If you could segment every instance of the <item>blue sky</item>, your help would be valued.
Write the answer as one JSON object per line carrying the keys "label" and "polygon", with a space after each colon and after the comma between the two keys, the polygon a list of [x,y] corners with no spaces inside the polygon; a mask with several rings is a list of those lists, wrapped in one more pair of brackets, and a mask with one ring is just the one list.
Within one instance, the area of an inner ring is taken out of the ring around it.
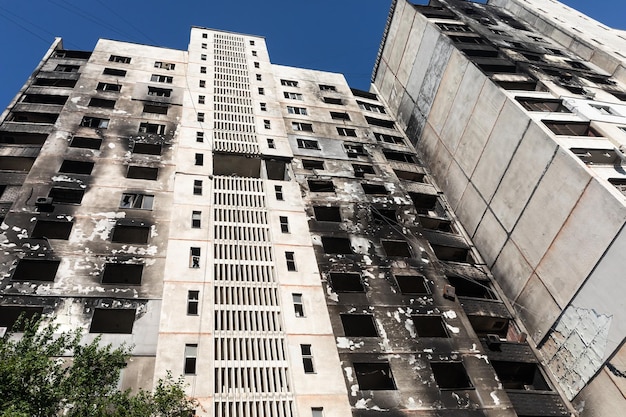
{"label": "blue sky", "polygon": [[[91,50],[99,37],[155,45],[186,50],[190,26],[194,25],[265,36],[272,62],[285,65],[323,70],[343,73],[352,87],[368,89],[371,72],[386,19],[391,0],[326,0],[304,1],[267,0],[263,1],[239,0],[235,1],[213,0],[196,1],[184,0],[175,1],[157,0],[148,1],[130,0],[34,0],[18,1],[0,0],[0,38],[2,42],[3,57],[0,63],[0,108],[4,108],[19,90],[56,36],[63,37],[66,49]],[[626,29],[626,3],[622,0],[566,0],[562,2],[612,27]]]}

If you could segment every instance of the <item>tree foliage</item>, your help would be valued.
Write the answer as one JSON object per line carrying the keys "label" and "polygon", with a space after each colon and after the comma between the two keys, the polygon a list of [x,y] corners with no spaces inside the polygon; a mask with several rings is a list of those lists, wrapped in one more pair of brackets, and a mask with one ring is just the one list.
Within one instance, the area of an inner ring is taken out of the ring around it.
{"label": "tree foliage", "polygon": [[28,320],[23,323],[24,331],[19,335],[9,332],[0,339],[0,417],[53,417],[59,415],[71,417],[186,417],[192,415],[191,410],[196,408],[196,401],[185,396],[183,377],[175,381],[168,372],[167,378],[159,380],[153,392],[142,390],[133,394],[130,390],[120,391],[117,387],[121,371],[129,358],[131,349],[125,345],[115,348],[110,345],[102,346],[99,338],[88,344],[82,344],[82,333],[78,331],[57,333],[59,327],[39,320]]}

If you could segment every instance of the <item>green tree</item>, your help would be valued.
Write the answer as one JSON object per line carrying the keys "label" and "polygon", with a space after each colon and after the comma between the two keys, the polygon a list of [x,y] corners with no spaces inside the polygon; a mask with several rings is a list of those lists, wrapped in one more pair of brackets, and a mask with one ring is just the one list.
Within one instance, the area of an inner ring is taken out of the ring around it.
{"label": "green tree", "polygon": [[17,323],[15,328],[23,327],[23,333],[14,337],[14,332],[8,332],[0,340],[0,417],[53,417],[61,414],[70,417],[189,417],[197,405],[196,401],[187,397],[184,392],[185,385],[182,377],[176,380],[169,374],[158,382],[153,392],[142,390],[133,394],[130,390],[120,391],[117,387],[121,371],[130,357],[131,349],[125,345],[115,348],[110,345],[102,346],[99,338],[88,344],[83,344],[81,330],[57,333],[58,327],[35,319]]}

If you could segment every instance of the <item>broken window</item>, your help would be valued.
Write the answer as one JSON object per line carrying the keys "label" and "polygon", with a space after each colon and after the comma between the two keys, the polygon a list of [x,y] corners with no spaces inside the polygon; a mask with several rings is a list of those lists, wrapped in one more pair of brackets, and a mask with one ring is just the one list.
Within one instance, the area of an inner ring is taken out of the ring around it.
{"label": "broken window", "polygon": [[455,288],[455,294],[458,296],[487,299],[497,299],[496,295],[491,289],[488,282],[477,281],[469,277],[458,276],[454,275],[447,275],[448,282]]}
{"label": "broken window", "polygon": [[82,200],[85,191],[82,189],[74,189],[58,187],[53,187],[47,196],[52,198],[54,203],[69,204],[80,204]]}
{"label": "broken window", "polygon": [[323,161],[313,160],[303,159],[302,161],[303,167],[304,169],[309,170],[324,170],[324,163]]}
{"label": "broken window", "polygon": [[161,154],[162,150],[162,145],[153,143],[141,142],[134,142],[132,152],[136,154],[159,155]]}
{"label": "broken window", "polygon": [[200,69],[200,73],[205,74],[207,73],[207,67],[205,66],[201,66]]}
{"label": "broken window", "polygon": [[327,104],[342,105],[343,105],[343,103],[342,99],[338,98],[327,97],[323,97],[323,102]]}
{"label": "broken window", "polygon": [[352,128],[336,127],[337,131],[340,136],[353,137],[357,137],[356,130]]}
{"label": "broken window", "polygon": [[54,71],[57,72],[69,72],[74,73],[79,71],[80,66],[75,65],[59,64],[55,67]]}
{"label": "broken window", "polygon": [[428,295],[429,293],[428,285],[426,283],[425,277],[421,275],[394,275],[394,277],[402,294],[413,294]]}
{"label": "broken window", "polygon": [[429,214],[429,211],[432,211],[436,209],[437,201],[437,196],[435,195],[409,192],[409,195],[416,209],[419,214]]}
{"label": "broken window", "polygon": [[168,76],[156,74],[152,74],[151,77],[150,81],[154,82],[167,83],[171,84],[173,82],[173,78],[172,76]]}
{"label": "broken window", "polygon": [[424,173],[409,171],[398,170],[394,169],[394,172],[399,179],[401,179],[416,182],[425,183],[424,179],[425,175]]}
{"label": "broken window", "polygon": [[309,344],[300,344],[304,373],[315,373],[312,354],[311,345]]}
{"label": "broken window", "polygon": [[202,180],[194,180],[193,189],[193,194],[196,195],[202,195],[202,192],[203,184]]}
{"label": "broken window", "polygon": [[37,220],[34,228],[31,234],[31,238],[57,239],[64,240],[68,240],[73,226],[73,222],[63,221]]}
{"label": "broken window", "polygon": [[197,290],[190,290],[188,291],[187,302],[187,315],[198,315],[199,309],[199,291]]}
{"label": "broken window", "polygon": [[155,103],[146,103],[143,108],[143,112],[146,113],[157,114],[161,114],[166,115],[168,112],[168,108],[169,108],[167,104]]}
{"label": "broken window", "polygon": [[295,255],[294,252],[285,252],[285,256],[287,268],[288,271],[296,271]]}
{"label": "broken window", "polygon": [[523,390],[532,390],[551,391],[551,389],[536,363],[513,362],[497,361],[491,361],[493,367],[504,388],[504,389]]}
{"label": "broken window", "polygon": [[330,237],[323,236],[325,237],[321,237],[322,245],[325,253],[334,254],[352,254],[353,252],[351,244],[350,239],[346,238]]}
{"label": "broken window", "polygon": [[[43,307],[25,306],[18,306],[12,305],[10,306],[0,306],[0,327],[3,327],[10,331],[19,332],[24,331],[26,323],[41,316],[43,312]],[[21,316],[22,319],[18,326],[16,323]]]}
{"label": "broken window", "polygon": [[297,144],[298,148],[305,149],[313,149],[318,150],[320,149],[318,141],[298,138],[297,140]]}
{"label": "broken window", "polygon": [[195,165],[198,166],[203,166],[204,159],[204,155],[201,153],[196,153],[195,156]]}
{"label": "broken window", "polygon": [[201,211],[192,211],[191,223],[191,227],[194,228],[200,228],[201,226]]}
{"label": "broken window", "polygon": [[404,139],[398,136],[397,136],[374,132],[374,135],[377,141],[382,142],[394,144],[404,144]]}
{"label": "broken window", "polygon": [[84,116],[81,121],[80,126],[85,127],[100,129],[104,129],[108,128],[109,123],[109,119],[105,119],[96,117]]}
{"label": "broken window", "polygon": [[291,123],[293,131],[302,131],[313,132],[313,128],[312,124],[308,123],[297,122],[293,122]]}
{"label": "broken window", "polygon": [[94,166],[93,162],[84,161],[64,160],[61,165],[59,172],[64,173],[72,173],[77,174],[90,175]]}
{"label": "broken window", "polygon": [[184,375],[196,375],[197,355],[197,344],[185,344],[184,355]]}
{"label": "broken window", "polygon": [[112,242],[120,243],[137,244],[146,244],[150,235],[150,226],[121,225],[119,224],[114,227],[111,239]]}
{"label": "broken window", "polygon": [[303,302],[303,298],[302,294],[296,293],[292,293],[292,297],[294,309],[295,316],[298,317],[305,317],[304,307]]}
{"label": "broken window", "polygon": [[121,84],[116,84],[101,82],[99,82],[97,86],[96,90],[100,91],[104,91],[117,92],[121,91]]}
{"label": "broken window", "polygon": [[111,55],[109,59],[110,62],[112,62],[128,64],[131,62],[131,57],[120,56],[118,55]]}
{"label": "broken window", "polygon": [[282,186],[278,185],[275,185],[274,188],[276,200],[282,201],[283,199],[283,191]]}
{"label": "broken window", "polygon": [[589,122],[558,121],[542,121],[553,133],[557,135],[576,136],[582,136],[597,137],[601,135],[591,128]]}
{"label": "broken window", "polygon": [[594,108],[596,111],[602,115],[613,116],[622,116],[617,111],[610,106],[606,105],[592,104],[590,104],[590,107]]}
{"label": "broken window", "polygon": [[60,261],[56,260],[24,259],[19,260],[11,278],[14,281],[54,281]]}
{"label": "broken window", "polygon": [[412,257],[410,246],[406,241],[402,240],[381,240],[382,245],[385,252],[387,256],[392,257]]}
{"label": "broken window", "polygon": [[307,109],[302,107],[287,106],[287,110],[289,114],[293,114],[306,115],[308,114]]}
{"label": "broken window", "polygon": [[516,97],[516,99],[525,109],[529,111],[544,112],[557,112],[570,113],[570,110],[565,107],[560,99],[548,99],[540,98],[520,97]]}
{"label": "broken window", "polygon": [[354,370],[360,390],[395,390],[396,388],[389,364],[385,362],[376,362],[372,363],[353,363]]}
{"label": "broken window", "polygon": [[114,68],[106,68],[103,70],[103,74],[108,75],[116,76],[121,77],[125,77],[125,76],[127,72],[128,71]]}
{"label": "broken window", "polygon": [[156,180],[158,176],[158,168],[145,167],[137,166],[128,166],[126,178],[137,179]]}
{"label": "broken window", "polygon": [[354,164],[352,164],[352,165],[354,172],[354,176],[358,178],[362,178],[366,174],[375,174],[375,171],[372,165]]}
{"label": "broken window", "polygon": [[102,139],[98,138],[78,137],[73,137],[71,141],[69,146],[78,148],[89,149],[99,150],[102,143]]}
{"label": "broken window", "polygon": [[384,149],[383,153],[387,160],[388,160],[411,163],[415,163],[415,159],[413,155],[406,153],[388,150]]}
{"label": "broken window", "polygon": [[174,70],[175,68],[175,63],[166,62],[156,61],[154,65],[154,68],[156,68],[168,70]]}
{"label": "broken window", "polygon": [[462,362],[431,362],[431,367],[435,379],[439,388],[442,389],[468,389],[473,387]]}
{"label": "broken window", "polygon": [[314,214],[317,221],[341,222],[341,218],[340,211],[339,207],[333,206],[313,206]]}
{"label": "broken window", "polygon": [[320,84],[319,87],[320,90],[323,91],[328,91],[335,92],[337,91],[335,86],[329,85]]}
{"label": "broken window", "polygon": [[383,106],[365,102],[357,100],[357,103],[360,108],[367,111],[376,112],[384,114],[386,114],[385,108]]}
{"label": "broken window", "polygon": [[364,146],[360,144],[348,143],[343,143],[344,147],[348,156],[354,158],[367,155],[365,151]]}
{"label": "broken window", "polygon": [[256,74],[256,80],[258,81],[262,81],[262,75],[260,74]]}
{"label": "broken window", "polygon": [[346,112],[333,112],[331,111],[330,113],[331,119],[336,120],[350,120],[350,117],[348,113]]}
{"label": "broken window", "polygon": [[307,180],[308,187],[311,192],[335,192],[335,188],[333,183],[332,181],[318,180]]}
{"label": "broken window", "polygon": [[284,79],[281,79],[280,81],[282,86],[294,87],[298,87],[298,82],[296,81]]}
{"label": "broken window", "polygon": [[91,52],[87,51],[69,50],[56,50],[54,54],[55,59],[56,58],[79,59],[87,59],[91,56]]}
{"label": "broken window", "polygon": [[379,337],[373,316],[369,314],[342,314],[340,315],[345,337]]}
{"label": "broken window", "polygon": [[442,317],[437,315],[412,315],[411,318],[418,337],[425,337],[448,338],[449,336],[446,325]]}
{"label": "broken window", "polygon": [[137,285],[141,285],[143,269],[143,265],[141,264],[105,263],[102,278],[102,284],[116,284]]}
{"label": "broken window", "polygon": [[200,262],[201,248],[199,247],[190,247],[190,252],[189,267],[192,268],[200,268]]}
{"label": "broken window", "polygon": [[279,219],[281,231],[283,233],[289,233],[289,229],[288,218],[287,216],[279,216]]}
{"label": "broken window", "polygon": [[361,280],[361,276],[357,273],[352,273],[330,272],[330,283],[332,287],[335,292],[365,292],[365,289]]}
{"label": "broken window", "polygon": [[136,309],[109,309],[95,308],[89,332],[92,333],[103,333],[126,334],[131,334],[133,327],[136,314]]}
{"label": "broken window", "polygon": [[153,205],[154,200],[154,196],[150,195],[135,193],[123,193],[122,196],[119,207],[129,209],[129,208],[151,210]]}
{"label": "broken window", "polygon": [[303,100],[303,98],[302,94],[298,93],[290,92],[284,92],[283,94],[285,99],[302,100]]}
{"label": "broken window", "polygon": [[361,183],[361,185],[365,193],[365,194],[372,195],[384,195],[388,194],[388,191],[384,185],[375,184]]}

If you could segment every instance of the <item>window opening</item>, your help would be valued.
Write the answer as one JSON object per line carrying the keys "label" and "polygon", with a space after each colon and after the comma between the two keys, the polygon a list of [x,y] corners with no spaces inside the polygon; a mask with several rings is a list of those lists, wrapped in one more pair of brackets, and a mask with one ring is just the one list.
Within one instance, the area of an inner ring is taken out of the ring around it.
{"label": "window opening", "polygon": [[118,243],[141,244],[147,244],[150,233],[150,227],[146,226],[142,226],[120,225],[119,224],[114,227],[112,237],[110,241]]}
{"label": "window opening", "polygon": [[350,239],[346,238],[331,237],[321,236],[322,244],[325,253],[334,254],[352,254],[353,252],[351,244]]}
{"label": "window opening", "polygon": [[289,233],[288,217],[286,216],[279,216],[280,226],[282,234],[283,233]]}
{"label": "window opening", "polygon": [[107,284],[141,285],[142,279],[143,265],[139,264],[105,263],[102,278],[102,283]]}
{"label": "window opening", "polygon": [[306,373],[315,373],[312,354],[311,345],[307,344],[300,344],[301,349],[302,359],[304,371]]}
{"label": "window opening", "polygon": [[45,281],[50,282],[54,281],[60,262],[57,260],[51,260],[29,259],[24,258],[19,260],[11,278],[14,281]]}
{"label": "window opening", "polygon": [[313,206],[314,214],[317,221],[341,222],[342,221],[339,207],[333,206]]}
{"label": "window opening", "polygon": [[429,290],[424,277],[420,275],[394,275],[399,288],[402,294],[416,294],[425,295],[429,294]]}
{"label": "window opening", "polygon": [[201,211],[192,211],[192,216],[191,227],[194,228],[200,228],[201,226]]}
{"label": "window opening", "polygon": [[442,317],[437,315],[413,315],[411,317],[418,337],[427,337],[448,338],[449,336],[446,325]]}
{"label": "window opening", "polygon": [[59,172],[64,173],[70,173],[77,174],[90,175],[92,171],[94,164],[93,162],[82,161],[64,160],[61,165]]}
{"label": "window opening", "polygon": [[385,362],[377,362],[373,363],[353,363],[355,373],[360,390],[395,390],[396,388],[389,364]]}
{"label": "window opening", "polygon": [[297,317],[305,317],[303,298],[302,294],[296,293],[292,293],[292,297],[295,315]]}
{"label": "window opening", "polygon": [[356,273],[352,273],[330,272],[330,283],[332,287],[335,292],[365,292],[365,289],[361,280],[361,276]]}
{"label": "window opening", "polygon": [[73,226],[73,222],[65,221],[59,221],[37,220],[34,228],[31,234],[31,238],[40,238],[51,239],[68,240]]}
{"label": "window opening", "polygon": [[460,362],[431,362],[431,367],[435,379],[440,389],[468,389],[473,387],[462,363]]}
{"label": "window opening", "polygon": [[345,337],[378,337],[379,335],[377,331],[373,316],[368,314],[342,314],[340,315]]}
{"label": "window opening", "polygon": [[381,240],[382,245],[387,256],[392,257],[401,257],[410,258],[412,255],[410,247],[406,241],[402,240]]}
{"label": "window opening", "polygon": [[184,374],[188,375],[192,375],[196,374],[197,350],[197,344],[185,344],[184,355]]}
{"label": "window opening", "polygon": [[201,248],[199,247],[191,247],[190,250],[190,254],[189,267],[192,268],[200,268],[200,262]]}
{"label": "window opening", "polygon": [[190,290],[188,291],[187,302],[187,315],[198,315],[199,309],[199,291],[195,290]]}
{"label": "window opening", "polygon": [[289,271],[296,271],[295,255],[294,252],[285,252],[286,263],[288,272]]}
{"label": "window opening", "polygon": [[158,168],[145,167],[137,166],[128,166],[127,174],[127,178],[135,179],[156,180],[158,176]]}
{"label": "window opening", "polygon": [[335,192],[335,189],[332,181],[316,180],[307,180],[308,186],[310,191],[313,192]]}
{"label": "window opening", "polygon": [[130,334],[132,333],[136,313],[136,309],[109,309],[95,308],[89,332],[94,333]]}
{"label": "window opening", "polygon": [[324,170],[324,162],[322,161],[315,160],[303,159],[302,161],[303,167],[304,169],[309,170]]}

